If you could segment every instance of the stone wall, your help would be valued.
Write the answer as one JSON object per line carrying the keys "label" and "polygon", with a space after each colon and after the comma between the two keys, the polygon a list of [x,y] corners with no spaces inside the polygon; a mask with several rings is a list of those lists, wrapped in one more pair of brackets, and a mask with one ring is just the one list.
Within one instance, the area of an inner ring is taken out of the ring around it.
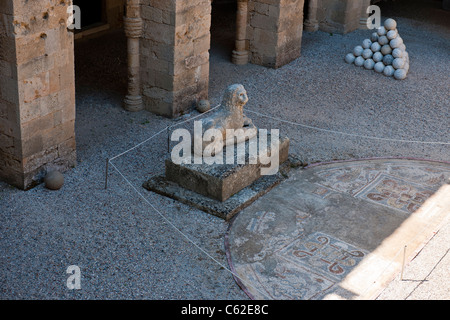
{"label": "stone wall", "polygon": [[27,189],[39,183],[49,169],[65,170],[76,164],[74,123],[75,119],[75,104],[73,34],[66,29],[67,7],[71,4],[71,0],[44,0],[38,1],[16,0],[2,0],[0,7],[0,88],[0,119],[1,123],[0,130],[0,177],[19,188]]}
{"label": "stone wall", "polygon": [[249,41],[250,61],[255,64],[276,68],[280,67],[294,60],[300,56],[303,27],[303,14],[304,0],[249,0],[249,20],[247,32]]}
{"label": "stone wall", "polygon": [[189,111],[198,100],[207,98],[208,94],[209,72],[209,59],[211,12],[211,0],[168,0],[164,1],[148,0],[141,0],[141,15],[144,22],[144,34],[141,40],[141,76],[143,101],[146,109],[157,114],[170,117],[175,117]]}
{"label": "stone wall", "polygon": [[320,31],[321,30],[325,32],[344,33],[351,32],[360,28],[360,19],[364,14],[365,11],[370,4],[370,0],[318,0],[317,18],[319,22]]}

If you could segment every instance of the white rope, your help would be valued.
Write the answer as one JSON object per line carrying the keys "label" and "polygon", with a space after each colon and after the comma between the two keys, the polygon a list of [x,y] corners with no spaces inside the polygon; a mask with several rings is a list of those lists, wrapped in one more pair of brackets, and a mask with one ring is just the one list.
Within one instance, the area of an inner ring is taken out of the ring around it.
{"label": "white rope", "polygon": [[254,111],[246,109],[246,112],[252,113],[261,116],[265,117],[282,122],[315,130],[324,132],[337,134],[350,136],[369,139],[396,142],[414,143],[427,144],[433,144],[450,145],[450,142],[431,142],[411,140],[403,140],[387,138],[382,138],[348,133],[332,130],[320,128],[299,123],[274,117],[267,115]]}

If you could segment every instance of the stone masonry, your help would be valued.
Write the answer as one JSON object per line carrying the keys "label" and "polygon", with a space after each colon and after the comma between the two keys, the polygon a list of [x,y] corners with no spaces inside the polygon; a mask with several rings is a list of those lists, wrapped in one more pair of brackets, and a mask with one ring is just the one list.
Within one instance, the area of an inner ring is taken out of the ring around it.
{"label": "stone masonry", "polygon": [[249,49],[251,53],[250,61],[255,64],[276,68],[280,67],[294,60],[300,56],[303,25],[303,12],[304,0],[249,0],[249,18],[248,31]]}
{"label": "stone masonry", "polygon": [[28,189],[39,183],[47,170],[51,168],[63,171],[76,164],[75,149],[75,134],[74,130],[75,110],[73,35],[66,27],[67,7],[72,0],[45,0],[39,1],[11,0],[13,1],[0,1],[0,177],[21,189]]}
{"label": "stone masonry", "polygon": [[154,113],[170,117],[176,117],[191,109],[198,100],[207,98],[208,94],[209,72],[209,59],[211,12],[211,0],[168,0],[164,1],[142,0],[141,4],[142,15],[144,22],[144,34],[141,42],[142,90],[145,108]]}

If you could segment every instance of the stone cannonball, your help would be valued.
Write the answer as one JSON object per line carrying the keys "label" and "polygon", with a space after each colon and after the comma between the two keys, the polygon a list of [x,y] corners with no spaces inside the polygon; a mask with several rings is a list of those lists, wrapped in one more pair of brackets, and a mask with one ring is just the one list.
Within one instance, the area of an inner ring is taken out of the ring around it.
{"label": "stone cannonball", "polygon": [[389,39],[387,40],[392,40],[396,38],[397,38],[398,34],[398,31],[396,30],[390,30],[389,32],[388,30],[386,37]]}
{"label": "stone cannonball", "polygon": [[405,62],[405,64],[403,68],[407,73],[409,70],[409,66],[410,68],[409,63],[410,62]]}
{"label": "stone cannonball", "polygon": [[394,48],[399,48],[400,46],[403,42],[402,38],[400,37],[398,37],[396,38],[392,40],[391,40],[389,44],[390,44],[391,48],[396,49]]}
{"label": "stone cannonball", "polygon": [[406,46],[403,42],[399,47],[399,49],[400,49],[405,52],[406,50]]}
{"label": "stone cannonball", "polygon": [[390,77],[394,75],[395,69],[391,66],[386,66],[383,71],[383,74],[388,77]]}
{"label": "stone cannonball", "polygon": [[379,73],[382,73],[384,70],[385,66],[383,62],[377,62],[374,66],[374,70]]}
{"label": "stone cannonball", "polygon": [[210,110],[210,102],[207,100],[200,100],[197,104],[197,110],[201,113],[203,113],[209,110]]}
{"label": "stone cannonball", "polygon": [[362,53],[364,49],[363,48],[363,47],[358,45],[358,46],[355,47],[353,51],[354,56],[356,57],[361,56]]}
{"label": "stone cannonball", "polygon": [[389,39],[385,36],[380,36],[378,40],[378,42],[381,46],[385,45],[389,43]]}
{"label": "stone cannonball", "polygon": [[373,59],[368,59],[364,61],[364,68],[368,70],[372,70],[374,67],[375,63]]}
{"label": "stone cannonball", "polygon": [[377,52],[381,50],[381,45],[377,42],[373,42],[370,49],[373,51],[371,52]]}
{"label": "stone cannonball", "polygon": [[357,58],[356,56],[355,62],[354,60],[355,65],[359,67],[363,66],[365,60],[364,59],[362,56],[358,56]]}
{"label": "stone cannonball", "polygon": [[405,59],[401,58],[395,58],[392,63],[392,66],[396,69],[400,69],[404,68],[405,62],[406,62]]}
{"label": "stone cannonball", "polygon": [[362,52],[362,56],[364,59],[368,59],[372,57],[373,55],[373,53],[371,49],[364,49],[363,54]]}
{"label": "stone cannonball", "polygon": [[392,65],[393,60],[394,60],[393,56],[389,54],[389,55],[384,56],[383,61],[383,62],[386,66],[388,65]]}
{"label": "stone cannonball", "polygon": [[407,74],[407,73],[405,69],[397,69],[394,73],[394,78],[398,80],[402,80],[406,78]]}
{"label": "stone cannonball", "polygon": [[383,54],[380,52],[375,52],[373,55],[372,60],[373,58],[374,62],[381,62],[383,59]]}
{"label": "stone cannonball", "polygon": [[352,64],[355,60],[356,57],[355,57],[353,53],[348,53],[345,57],[345,61],[350,64]]}
{"label": "stone cannonball", "polygon": [[385,36],[387,32],[384,26],[382,26],[377,29],[377,34],[380,36]]}
{"label": "stone cannonball", "polygon": [[379,37],[377,33],[378,32],[373,32],[370,38],[370,40],[373,42],[377,42]]}
{"label": "stone cannonball", "polygon": [[365,39],[362,44],[362,47],[365,49],[369,49],[371,47],[372,43],[373,42],[369,39]]}
{"label": "stone cannonball", "polygon": [[386,44],[387,45],[383,45],[381,48],[381,52],[383,55],[387,55],[392,53],[392,47],[391,49],[390,45]]}
{"label": "stone cannonball", "polygon": [[392,56],[395,58],[402,58],[404,55],[403,49],[402,51],[400,48],[394,48],[396,49],[392,50]]}
{"label": "stone cannonball", "polygon": [[64,176],[58,171],[52,171],[47,173],[44,179],[45,187],[51,190],[58,190],[63,186],[64,182]]}
{"label": "stone cannonball", "polygon": [[393,30],[397,28],[397,23],[394,19],[390,18],[389,18],[385,20],[384,24],[384,28],[387,30]]}

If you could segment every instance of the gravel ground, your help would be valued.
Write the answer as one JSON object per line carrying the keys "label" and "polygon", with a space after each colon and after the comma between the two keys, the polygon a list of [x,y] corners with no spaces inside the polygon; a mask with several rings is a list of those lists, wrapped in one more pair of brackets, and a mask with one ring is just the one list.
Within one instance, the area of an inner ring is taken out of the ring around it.
{"label": "gravel ground", "polygon": [[[141,186],[146,179],[163,171],[163,162],[167,152],[167,136],[162,134],[112,162],[148,200],[152,206],[147,203],[110,167],[108,190],[104,189],[106,160],[136,145],[177,120],[166,119],[146,112],[128,113],[121,108],[121,101],[126,88],[125,39],[119,34],[92,41],[83,41],[77,44],[77,120],[76,124],[78,165],[65,174],[65,186],[59,191],[48,191],[41,185],[25,193],[0,182],[0,259],[2,267],[0,277],[1,299],[249,299],[236,284],[228,271],[223,241],[228,224],[217,218],[169,199],[145,191]],[[450,49],[449,13],[438,9],[438,1],[425,2],[426,9],[402,10],[403,3],[380,3],[382,10],[398,21],[399,31],[405,42],[411,59],[411,66],[407,80],[399,81],[345,63],[343,57],[372,33],[365,29],[345,35],[322,33],[304,33],[301,58],[282,68],[274,70],[254,65],[236,66],[229,62],[229,52],[232,48],[231,28],[221,30],[221,37],[215,38],[211,52],[210,98],[212,106],[219,103],[224,89],[230,84],[241,83],[246,87],[250,99],[248,109],[284,119],[322,128],[367,136],[424,141],[449,141],[450,104],[448,90],[450,67],[448,56]],[[449,145],[390,142],[333,134],[282,123],[251,114],[254,121],[260,128],[278,128],[291,138],[291,151],[308,163],[320,161],[374,157],[409,157],[445,161],[450,159]],[[66,268],[71,265],[79,265],[82,275],[81,290],[68,290]],[[189,241],[195,242],[207,255]],[[185,119],[197,114],[194,110]]]}

